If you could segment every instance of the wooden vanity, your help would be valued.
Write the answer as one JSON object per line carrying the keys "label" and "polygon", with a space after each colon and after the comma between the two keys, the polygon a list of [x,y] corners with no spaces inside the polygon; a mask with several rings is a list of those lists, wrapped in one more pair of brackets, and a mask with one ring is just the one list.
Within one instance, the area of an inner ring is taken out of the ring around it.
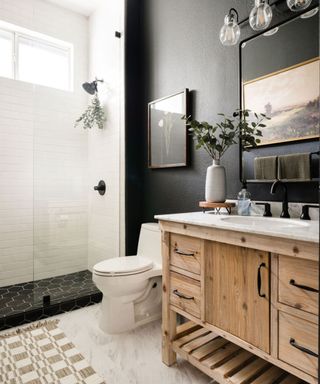
{"label": "wooden vanity", "polygon": [[[319,251],[317,242],[254,233],[245,231],[185,223],[158,216],[162,233],[163,269],[163,362],[170,366],[176,362],[176,353],[220,383],[246,383],[263,384],[272,383],[291,384],[304,382],[318,384],[318,273]],[[181,315],[189,321],[178,325],[177,314]]]}

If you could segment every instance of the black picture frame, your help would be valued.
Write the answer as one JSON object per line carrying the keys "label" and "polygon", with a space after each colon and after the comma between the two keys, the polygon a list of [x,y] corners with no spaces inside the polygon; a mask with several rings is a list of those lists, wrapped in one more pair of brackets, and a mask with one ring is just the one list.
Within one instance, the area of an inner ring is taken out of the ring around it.
{"label": "black picture frame", "polygon": [[173,94],[150,102],[148,104],[148,168],[153,169],[169,168],[184,167],[188,166],[188,133],[186,120],[182,119],[183,116],[188,116],[189,92],[187,88],[182,91]]}

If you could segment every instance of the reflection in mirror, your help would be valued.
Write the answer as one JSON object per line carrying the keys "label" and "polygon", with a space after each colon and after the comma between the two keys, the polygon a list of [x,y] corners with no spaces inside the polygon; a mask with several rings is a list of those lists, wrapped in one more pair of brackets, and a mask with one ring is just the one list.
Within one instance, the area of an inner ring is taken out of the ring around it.
{"label": "reflection in mirror", "polygon": [[271,118],[262,129],[262,136],[260,145],[247,151],[242,151],[242,181],[268,181],[278,179],[289,181],[310,181],[319,179],[319,83],[320,79],[319,44],[319,14],[314,11],[307,17],[298,17],[247,41],[241,45],[241,108],[264,114]]}

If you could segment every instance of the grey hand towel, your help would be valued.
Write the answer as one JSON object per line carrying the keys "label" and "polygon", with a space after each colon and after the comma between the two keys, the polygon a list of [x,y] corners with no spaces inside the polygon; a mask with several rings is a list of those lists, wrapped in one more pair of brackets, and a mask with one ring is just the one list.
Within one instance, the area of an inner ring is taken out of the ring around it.
{"label": "grey hand towel", "polygon": [[277,179],[277,156],[269,156],[267,157],[258,157],[254,159],[254,165],[255,179],[262,180],[273,180]]}
{"label": "grey hand towel", "polygon": [[283,155],[278,157],[278,179],[287,179],[306,180],[311,180],[310,163],[310,153],[299,153],[295,154]]}

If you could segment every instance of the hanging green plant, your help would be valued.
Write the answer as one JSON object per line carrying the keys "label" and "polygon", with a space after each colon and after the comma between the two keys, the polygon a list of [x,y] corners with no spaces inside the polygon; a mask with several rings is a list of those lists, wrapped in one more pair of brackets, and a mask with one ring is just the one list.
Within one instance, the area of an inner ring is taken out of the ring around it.
{"label": "hanging green plant", "polygon": [[95,127],[95,126],[100,129],[103,129],[105,121],[106,121],[105,113],[102,105],[101,104],[97,92],[92,99],[91,103],[88,106],[84,113],[77,119],[75,123],[75,127],[77,127],[81,122],[82,124],[84,129],[91,129]]}

